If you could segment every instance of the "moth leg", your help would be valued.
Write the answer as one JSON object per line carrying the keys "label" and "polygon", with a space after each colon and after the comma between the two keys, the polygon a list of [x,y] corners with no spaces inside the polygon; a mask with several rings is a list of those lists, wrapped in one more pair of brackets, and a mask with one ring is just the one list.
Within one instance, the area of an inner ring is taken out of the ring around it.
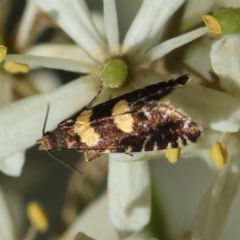
{"label": "moth leg", "polygon": [[88,155],[85,151],[84,153],[85,161],[88,162],[93,160],[101,156],[103,154],[99,153],[98,153],[89,158],[88,159]]}
{"label": "moth leg", "polygon": [[134,155],[134,154],[127,152],[124,153],[126,154],[133,157]]}
{"label": "moth leg", "polygon": [[146,146],[148,142],[152,139],[152,134],[149,134],[146,138],[143,144],[142,151],[145,151]]}
{"label": "moth leg", "polygon": [[86,162],[90,161],[89,160],[86,152],[84,152],[84,157]]}

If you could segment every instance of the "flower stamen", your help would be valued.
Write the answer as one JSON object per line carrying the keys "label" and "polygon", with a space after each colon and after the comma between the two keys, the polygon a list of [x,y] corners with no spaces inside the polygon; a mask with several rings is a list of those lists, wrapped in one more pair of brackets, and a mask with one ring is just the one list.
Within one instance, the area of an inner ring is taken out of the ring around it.
{"label": "flower stamen", "polygon": [[222,34],[222,29],[220,24],[218,20],[214,17],[210,15],[204,15],[203,14],[202,19],[209,31],[213,33],[219,35],[217,34]]}
{"label": "flower stamen", "polygon": [[165,155],[169,162],[171,163],[175,163],[179,160],[181,153],[181,148],[168,148],[170,149],[165,149]]}
{"label": "flower stamen", "polygon": [[27,207],[27,214],[28,218],[33,226],[41,233],[43,233],[47,231],[49,226],[48,217],[46,212],[42,205],[39,202],[33,201],[29,203]]}
{"label": "flower stamen", "polygon": [[7,72],[16,74],[17,73],[27,73],[29,70],[29,66],[26,64],[19,63],[8,61],[6,63],[5,61],[4,68]]}
{"label": "flower stamen", "polygon": [[213,161],[216,165],[217,167],[221,167],[227,163],[228,156],[228,152],[224,144],[220,142],[216,142],[216,144],[215,142],[211,148],[210,155],[210,156]]}
{"label": "flower stamen", "polygon": [[202,18],[207,27],[209,31],[214,33],[223,35],[230,34],[239,33],[240,31],[240,22],[239,20],[240,8],[221,8],[217,10],[211,15],[204,15]]}

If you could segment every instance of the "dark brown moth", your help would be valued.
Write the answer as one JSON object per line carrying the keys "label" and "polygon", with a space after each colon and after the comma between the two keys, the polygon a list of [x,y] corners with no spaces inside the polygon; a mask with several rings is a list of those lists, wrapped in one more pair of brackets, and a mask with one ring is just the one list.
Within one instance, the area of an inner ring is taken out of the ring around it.
{"label": "dark brown moth", "polygon": [[58,124],[57,128],[52,131],[44,133],[42,138],[38,140],[40,150],[52,151],[65,149],[87,153],[129,153],[158,150],[169,148],[176,148],[180,144],[186,146],[188,141],[195,143],[201,134],[201,127],[180,111],[160,99],[169,94],[178,87],[185,85],[189,79],[188,75],[183,75],[174,80],[170,80],[166,82],[160,82],[134,91],[95,106],[91,108],[85,108],[73,116],[65,120]]}

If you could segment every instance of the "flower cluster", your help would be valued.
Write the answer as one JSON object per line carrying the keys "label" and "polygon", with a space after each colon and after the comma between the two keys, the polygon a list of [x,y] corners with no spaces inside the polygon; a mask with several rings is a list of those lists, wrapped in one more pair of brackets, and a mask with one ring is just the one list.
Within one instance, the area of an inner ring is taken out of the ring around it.
{"label": "flower cluster", "polygon": [[[103,0],[103,15],[97,15],[89,11],[85,1],[73,0],[28,0],[17,34],[16,47],[21,54],[5,54],[6,48],[0,48],[6,72],[30,72],[39,67],[64,70],[85,75],[60,87],[57,80],[53,90],[45,92],[41,86],[38,93],[14,102],[1,88],[0,129],[0,168],[4,173],[14,176],[19,176],[25,159],[24,151],[33,145],[40,136],[47,105],[52,106],[46,128],[52,129],[62,120],[88,104],[96,95],[102,83],[103,89],[94,104],[156,82],[167,80],[173,75],[163,67],[157,71],[153,67],[153,63],[159,63],[165,55],[180,47],[197,39],[187,50],[181,64],[198,73],[199,82],[195,74],[192,74],[192,82],[169,96],[167,101],[190,117],[202,127],[202,135],[199,141],[182,149],[181,157],[191,158],[196,157],[206,160],[210,168],[207,178],[203,172],[197,186],[193,186],[192,198],[183,185],[178,186],[177,177],[184,175],[180,166],[185,166],[184,174],[188,175],[189,160],[177,167],[164,163],[153,161],[149,163],[149,159],[158,159],[164,155],[164,151],[142,152],[130,156],[126,154],[109,154],[107,192],[94,202],[70,224],[60,239],[124,239],[129,237],[139,239],[149,239],[152,233],[156,233],[156,237],[164,237],[168,234],[172,238],[184,237],[186,229],[190,232],[189,239],[220,239],[240,180],[239,141],[237,134],[240,128],[240,75],[239,70],[240,59],[238,55],[240,33],[228,34],[218,39],[206,35],[208,27],[201,27],[159,43],[159,39],[164,39],[163,29],[175,11],[183,4],[184,0],[144,0],[121,43],[120,36],[116,4],[115,0]],[[42,26],[37,25],[36,20],[41,11],[45,14],[59,27],[75,42],[74,44],[68,39],[65,44],[56,43],[52,39],[51,43],[37,44],[35,39],[42,33]],[[11,86],[7,85],[13,75],[2,71],[0,82],[9,90]],[[195,165],[191,171],[193,177],[199,177],[201,167],[195,168],[200,163],[193,160]],[[6,211],[3,218],[9,219],[8,226],[12,225],[4,198],[2,198],[2,206]],[[56,76],[49,76],[49,80],[39,85],[50,85]],[[9,227],[7,236],[12,236],[13,227]],[[213,174],[216,178],[206,192],[206,188],[210,185]],[[189,202],[180,202],[184,194]],[[197,2],[193,1],[186,8],[191,8]],[[162,203],[155,203],[161,194]],[[37,83],[36,77],[32,84],[37,88]],[[164,220],[162,212],[168,215]],[[156,232],[153,227],[159,224]],[[194,178],[186,182],[195,182]],[[184,208],[188,208],[184,217]],[[185,204],[182,211],[180,205]],[[166,211],[158,211],[162,207]],[[161,74],[161,69],[166,75]]]}

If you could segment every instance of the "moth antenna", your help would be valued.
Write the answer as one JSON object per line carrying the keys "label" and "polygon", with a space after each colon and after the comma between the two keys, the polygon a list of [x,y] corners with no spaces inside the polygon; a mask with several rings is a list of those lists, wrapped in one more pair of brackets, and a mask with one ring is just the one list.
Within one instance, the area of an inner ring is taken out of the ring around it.
{"label": "moth antenna", "polygon": [[46,135],[45,134],[45,130],[48,117],[50,108],[50,104],[48,102],[47,106],[47,110],[45,118],[42,132],[42,136]]}
{"label": "moth antenna", "polygon": [[[69,165],[59,158],[52,153],[53,152],[47,151],[49,155],[50,155],[56,160],[70,169],[76,171],[80,174],[82,174],[78,169],[70,165]],[[43,136],[45,135],[45,130],[48,117],[50,108],[50,104],[48,102],[47,109],[47,110],[45,118],[42,132]]]}
{"label": "moth antenna", "polygon": [[76,168],[70,165],[69,165],[55,155],[51,152],[49,151],[47,151],[53,158],[62,164],[70,169],[75,171],[82,175],[82,172]]}

